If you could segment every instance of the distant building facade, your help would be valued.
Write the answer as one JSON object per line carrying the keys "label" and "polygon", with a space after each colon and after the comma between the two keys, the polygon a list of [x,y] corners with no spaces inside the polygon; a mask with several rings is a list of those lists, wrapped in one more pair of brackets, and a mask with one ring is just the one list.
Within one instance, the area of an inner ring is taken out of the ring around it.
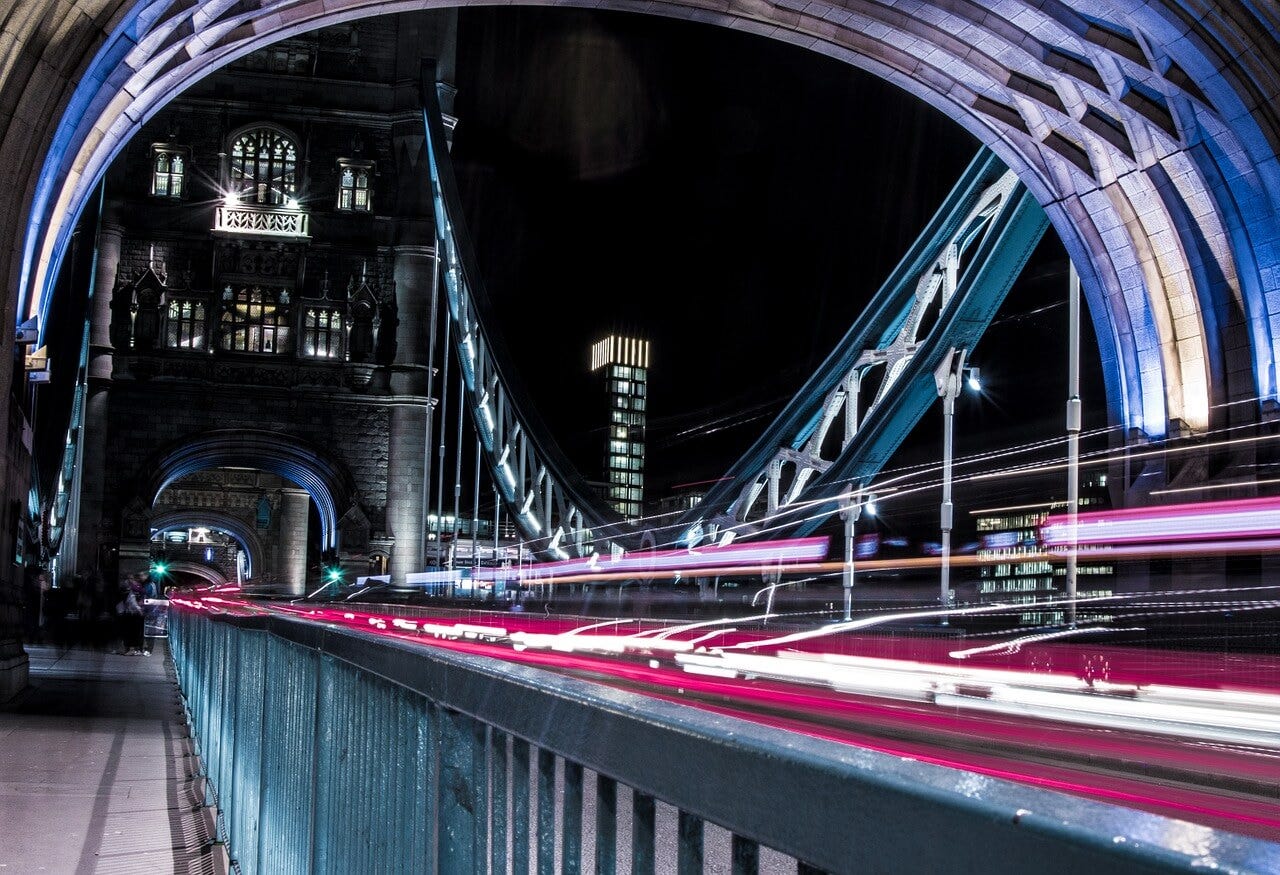
{"label": "distant building facade", "polygon": [[611,506],[627,519],[635,520],[641,516],[644,498],[644,471],[648,373],[651,347],[647,340],[611,335],[591,345],[591,371],[603,375],[609,425],[603,465],[607,485],[606,497]]}
{"label": "distant building facade", "polygon": [[[977,555],[981,562],[977,587],[978,602],[986,604],[995,603],[1029,606],[1019,616],[1020,625],[1057,625],[1064,621],[1063,609],[1035,607],[1036,603],[1062,597],[1065,589],[1065,568],[1063,563],[1041,560],[1038,538],[1039,528],[1051,514],[1066,512],[1067,502],[1061,501],[975,511],[979,547]],[[1115,568],[1111,561],[1090,562],[1087,551],[1080,554],[1077,566],[1077,597],[1108,596],[1114,592]],[[1092,473],[1081,477],[1079,505],[1081,511],[1105,510],[1110,507],[1106,473]]]}

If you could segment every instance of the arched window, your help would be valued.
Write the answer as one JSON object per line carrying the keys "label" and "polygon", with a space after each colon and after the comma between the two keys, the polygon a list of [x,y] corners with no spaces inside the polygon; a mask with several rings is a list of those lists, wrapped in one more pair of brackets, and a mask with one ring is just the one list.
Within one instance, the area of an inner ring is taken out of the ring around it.
{"label": "arched window", "polygon": [[155,145],[152,150],[151,195],[158,197],[178,200],[185,196],[185,178],[188,161],[185,147],[165,145]]}
{"label": "arched window", "polygon": [[373,167],[372,162],[355,161],[347,159],[339,159],[339,179],[337,209],[341,211],[366,212],[371,211],[371,199]]}
{"label": "arched window", "polygon": [[261,127],[248,130],[236,135],[233,140],[230,153],[230,177],[231,193],[239,197],[241,203],[290,206],[297,191],[297,147],[294,141],[282,132],[273,128]]}
{"label": "arched window", "polygon": [[286,351],[289,337],[289,312],[287,291],[255,286],[234,289],[228,285],[223,293],[223,311],[221,317],[221,348],[230,351],[260,353],[278,353]]}

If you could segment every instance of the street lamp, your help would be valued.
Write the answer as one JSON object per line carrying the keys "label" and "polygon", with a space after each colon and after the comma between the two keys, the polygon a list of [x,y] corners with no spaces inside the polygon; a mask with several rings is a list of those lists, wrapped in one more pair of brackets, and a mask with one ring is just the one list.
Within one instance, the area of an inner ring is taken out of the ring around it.
{"label": "street lamp", "polygon": [[[953,523],[952,484],[952,466],[955,401],[960,392],[961,386],[967,382],[972,391],[981,390],[980,369],[965,367],[967,350],[953,348],[934,373],[938,394],[943,400],[944,427],[943,490],[940,514],[942,542],[941,546],[940,601],[943,608],[950,606],[950,542]],[[941,625],[948,625],[945,614],[941,620]]]}
{"label": "street lamp", "polygon": [[854,585],[856,541],[855,529],[856,523],[864,510],[868,516],[874,517],[877,512],[876,498],[874,494],[863,495],[860,487],[852,495],[851,500],[840,513],[845,525],[845,563],[843,571],[843,621],[851,621],[852,591]]}

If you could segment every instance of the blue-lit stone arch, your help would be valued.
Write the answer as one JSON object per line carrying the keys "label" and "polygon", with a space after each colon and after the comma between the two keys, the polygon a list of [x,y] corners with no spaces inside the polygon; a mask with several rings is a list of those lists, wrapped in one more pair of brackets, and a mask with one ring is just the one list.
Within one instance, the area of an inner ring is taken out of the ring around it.
{"label": "blue-lit stone arch", "polygon": [[354,481],[346,468],[323,451],[293,436],[273,432],[246,430],[221,430],[191,436],[157,452],[144,463],[136,480],[136,494],[148,506],[153,506],[159,494],[181,477],[204,470],[226,467],[242,467],[267,471],[287,479],[306,491],[317,507],[321,525],[321,549],[337,549],[339,532],[338,521],[353,503],[356,492]]}
{"label": "blue-lit stone arch", "polygon": [[211,585],[219,586],[229,583],[216,569],[198,563],[182,561],[172,562],[169,568],[170,575],[185,574],[201,578]]}
{"label": "blue-lit stone arch", "polygon": [[[883,0],[783,3],[731,0],[712,9],[677,0],[647,0],[643,3],[568,0],[564,5],[614,8],[711,22],[804,46],[873,72],[944,111],[999,154],[1038,197],[1082,275],[1104,367],[1104,377],[1114,423],[1152,437],[1219,425],[1224,402],[1249,402],[1257,417],[1273,415],[1277,407],[1276,353],[1280,336],[1280,120],[1273,108],[1280,100],[1280,11],[1272,4],[1199,0],[925,0],[903,6]],[[455,4],[402,0],[138,0],[114,5],[70,60],[44,53],[69,78],[52,122],[42,123],[43,165],[32,164],[25,213],[30,219],[17,240],[19,316],[43,311],[75,218],[109,162],[144,121],[196,79],[250,51],[307,30],[359,17]]]}
{"label": "blue-lit stone arch", "polygon": [[169,511],[152,518],[150,525],[152,529],[163,532],[173,529],[203,527],[219,530],[233,537],[245,553],[247,566],[245,576],[251,578],[255,569],[264,567],[264,549],[252,526],[245,521],[226,513],[196,508]]}

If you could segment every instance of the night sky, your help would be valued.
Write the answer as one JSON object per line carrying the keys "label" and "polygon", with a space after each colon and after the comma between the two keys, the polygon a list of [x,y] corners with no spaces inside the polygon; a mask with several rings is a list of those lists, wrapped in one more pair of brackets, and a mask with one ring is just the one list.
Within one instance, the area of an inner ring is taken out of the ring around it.
{"label": "night sky", "polygon": [[[455,166],[488,292],[500,309],[503,334],[530,391],[566,452],[590,478],[600,476],[603,416],[600,389],[587,372],[587,346],[611,330],[639,333],[654,342],[650,380],[648,494],[722,474],[829,352],[935,210],[978,148],[976,141],[937,110],[873,76],[806,50],[712,26],[623,13],[506,7],[462,10],[460,28]],[[972,359],[984,372],[985,397],[961,402],[957,419],[957,453],[1061,433],[1066,385],[1066,258],[1050,231]],[[902,460],[940,458],[941,416],[935,409],[900,453]],[[1085,339],[1086,426],[1104,424],[1095,348]]]}

